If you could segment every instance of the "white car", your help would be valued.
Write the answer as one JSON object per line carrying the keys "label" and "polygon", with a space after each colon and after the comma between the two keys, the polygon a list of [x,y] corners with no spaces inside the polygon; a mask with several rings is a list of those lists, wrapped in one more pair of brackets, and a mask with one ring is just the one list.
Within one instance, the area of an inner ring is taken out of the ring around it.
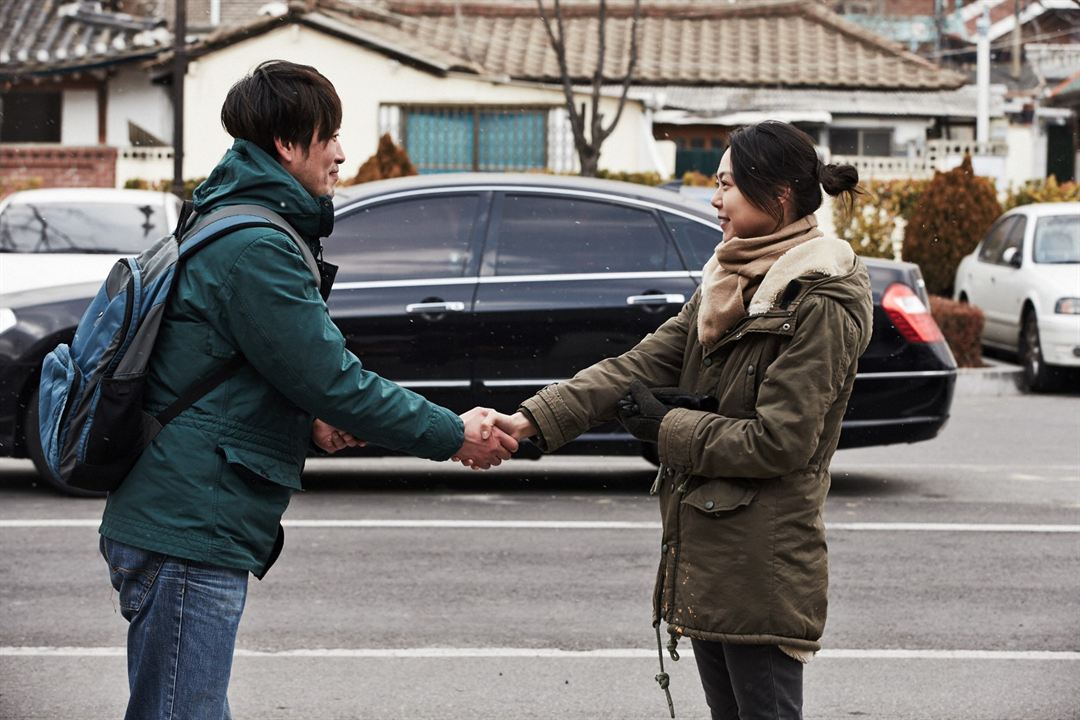
{"label": "white car", "polygon": [[104,280],[116,259],[138,254],[175,228],[182,203],[176,196],[162,192],[108,188],[51,188],[13,193],[0,201],[0,294],[8,294],[37,288]]}
{"label": "white car", "polygon": [[1023,367],[1023,382],[1028,389],[1038,391],[1052,390],[1059,385],[1067,368],[1080,368],[1080,202],[1026,204],[1005,213],[991,227],[973,253],[962,259],[955,277],[955,299],[978,306],[986,314],[982,345],[1018,354]]}

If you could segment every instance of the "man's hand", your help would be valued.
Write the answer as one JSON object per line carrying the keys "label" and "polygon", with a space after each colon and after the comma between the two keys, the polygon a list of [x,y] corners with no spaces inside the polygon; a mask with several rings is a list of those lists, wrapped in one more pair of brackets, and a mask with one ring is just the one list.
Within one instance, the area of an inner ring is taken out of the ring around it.
{"label": "man's hand", "polygon": [[633,380],[630,385],[628,395],[617,402],[617,412],[618,418],[625,428],[638,439],[657,444],[660,426],[664,417],[671,408],[660,401],[654,395],[640,380]]}
{"label": "man's hand", "polygon": [[347,447],[364,447],[368,443],[357,439],[349,433],[338,429],[316,418],[312,426],[312,442],[318,447],[328,453],[334,453]]}
{"label": "man's hand", "polygon": [[488,469],[510,458],[512,453],[517,450],[518,444],[516,439],[497,426],[496,420],[501,414],[491,409],[478,407],[461,415],[465,428],[465,441],[452,459],[474,469]]}

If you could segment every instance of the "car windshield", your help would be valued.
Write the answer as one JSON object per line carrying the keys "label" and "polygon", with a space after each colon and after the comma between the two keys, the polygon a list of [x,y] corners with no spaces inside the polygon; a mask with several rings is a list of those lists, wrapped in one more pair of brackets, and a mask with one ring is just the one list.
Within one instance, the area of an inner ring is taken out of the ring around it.
{"label": "car windshield", "polygon": [[139,253],[168,232],[163,207],[144,204],[74,202],[70,203],[11,203],[0,217],[0,252],[45,253],[101,253],[118,254]]}
{"label": "car windshield", "polygon": [[1040,218],[1036,224],[1033,250],[1035,263],[1080,263],[1080,215],[1054,215]]}

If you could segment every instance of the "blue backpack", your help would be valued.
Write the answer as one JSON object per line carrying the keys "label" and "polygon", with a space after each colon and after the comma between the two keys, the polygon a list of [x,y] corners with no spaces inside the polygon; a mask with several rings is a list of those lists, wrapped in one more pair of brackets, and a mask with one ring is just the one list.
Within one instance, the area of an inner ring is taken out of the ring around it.
{"label": "blue backpack", "polygon": [[50,471],[61,484],[85,490],[108,491],[118,487],[140,455],[164,425],[239,370],[246,361],[241,355],[184,391],[176,401],[155,417],[143,412],[142,404],[148,366],[166,307],[182,263],[216,239],[248,227],[273,227],[291,236],[320,284],[320,269],[308,246],[281,216],[256,204],[227,206],[203,216],[194,215],[186,202],[176,230],[136,257],[119,260],[81,318],[70,346],[62,343],[44,358],[39,388],[39,430],[43,455]]}

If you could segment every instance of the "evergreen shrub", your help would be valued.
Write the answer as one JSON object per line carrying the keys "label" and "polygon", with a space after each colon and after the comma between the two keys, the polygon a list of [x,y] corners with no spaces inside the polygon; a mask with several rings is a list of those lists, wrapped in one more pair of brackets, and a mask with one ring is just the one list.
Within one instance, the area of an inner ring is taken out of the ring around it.
{"label": "evergreen shrub", "polygon": [[1080,201],[1080,183],[1072,182],[1058,183],[1055,176],[1051,175],[1046,180],[1030,180],[1015,188],[1010,187],[1007,193],[1003,204],[1006,211],[1025,204],[1048,202],[1059,202]]}
{"label": "evergreen shrub", "polygon": [[897,255],[894,249],[894,239],[902,234],[920,197],[928,184],[927,180],[902,179],[898,180],[870,180],[860,185],[866,194],[855,195],[854,206],[849,214],[843,202],[835,202],[832,207],[833,221],[838,237],[848,242],[857,254],[864,256],[897,259]]}
{"label": "evergreen shrub", "polygon": [[595,177],[605,179],[621,181],[650,186],[657,186],[663,183],[664,179],[656,172],[634,172],[610,171],[598,169]]}
{"label": "evergreen shrub", "polygon": [[343,182],[343,185],[353,185],[376,180],[406,176],[410,176],[418,174],[405,149],[396,145],[388,133],[380,138],[376,153],[367,159],[360,167],[356,175],[352,178]]}
{"label": "evergreen shrub", "polygon": [[929,182],[915,206],[905,232],[902,259],[919,264],[929,293],[950,297],[953,291],[955,272],[961,259],[972,251],[991,224],[1002,212],[992,180],[974,175],[970,156],[966,156],[961,165],[947,172],[937,172]]}
{"label": "evergreen shrub", "polygon": [[958,365],[962,367],[981,367],[981,337],[984,325],[984,314],[978,307],[935,295],[930,295],[930,308],[932,316],[942,332]]}

